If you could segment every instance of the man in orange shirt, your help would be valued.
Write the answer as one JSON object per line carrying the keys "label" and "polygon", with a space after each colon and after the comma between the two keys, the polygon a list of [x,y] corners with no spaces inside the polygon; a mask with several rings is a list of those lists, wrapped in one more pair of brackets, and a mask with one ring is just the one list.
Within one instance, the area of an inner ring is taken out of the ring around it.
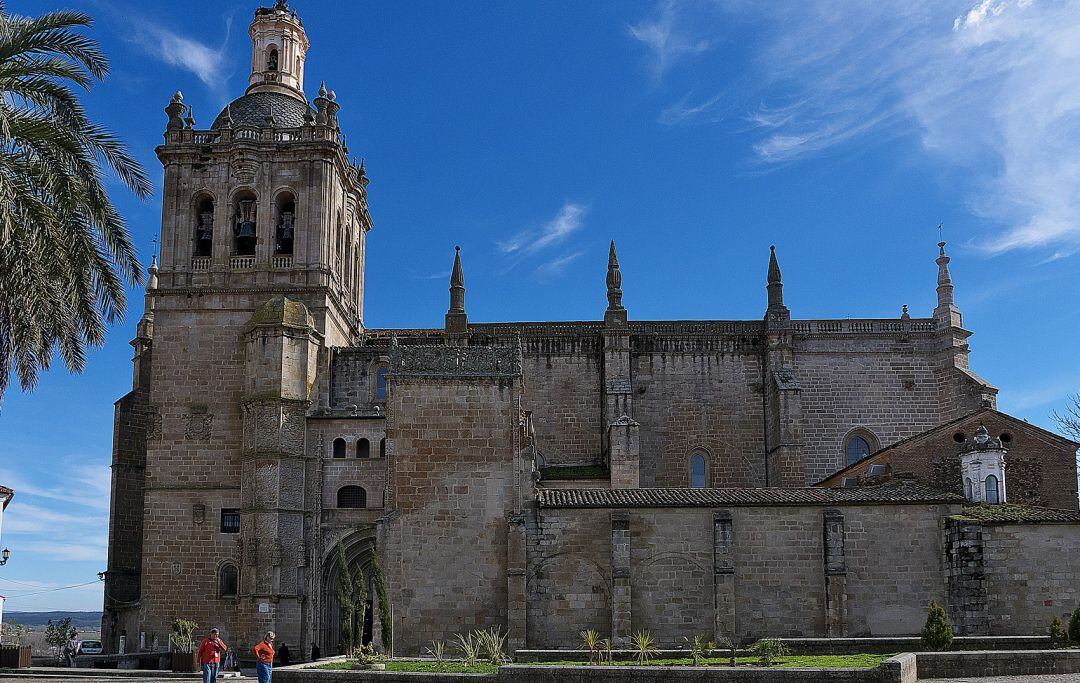
{"label": "man in orange shirt", "polygon": [[201,666],[204,683],[216,683],[220,662],[221,653],[227,651],[227,647],[219,637],[219,632],[217,628],[212,628],[209,633],[201,642],[197,651],[197,661]]}
{"label": "man in orange shirt", "polygon": [[256,667],[258,683],[271,683],[272,668],[272,664],[275,652],[273,646],[276,634],[272,631],[268,631],[265,635],[263,640],[254,647],[252,651],[257,660]]}

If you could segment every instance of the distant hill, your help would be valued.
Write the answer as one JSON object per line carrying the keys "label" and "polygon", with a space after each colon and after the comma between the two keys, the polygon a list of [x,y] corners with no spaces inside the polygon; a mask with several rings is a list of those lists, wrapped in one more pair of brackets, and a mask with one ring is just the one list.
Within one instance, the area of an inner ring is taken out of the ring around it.
{"label": "distant hill", "polygon": [[46,625],[49,620],[57,621],[66,618],[71,618],[73,627],[81,629],[96,629],[100,628],[102,612],[98,611],[83,611],[69,612],[61,611],[39,612],[24,612],[10,611],[3,614],[4,623],[18,623],[32,628]]}

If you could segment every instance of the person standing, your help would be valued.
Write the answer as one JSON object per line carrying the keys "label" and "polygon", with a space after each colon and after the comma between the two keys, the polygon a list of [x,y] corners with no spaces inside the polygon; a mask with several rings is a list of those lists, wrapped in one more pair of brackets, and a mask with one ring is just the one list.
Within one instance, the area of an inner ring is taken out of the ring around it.
{"label": "person standing", "polygon": [[275,652],[273,646],[276,634],[272,631],[268,631],[265,635],[262,641],[255,646],[252,651],[257,660],[256,667],[258,683],[271,683],[272,669],[272,665]]}
{"label": "person standing", "polygon": [[209,633],[201,642],[198,648],[196,661],[200,664],[203,676],[203,683],[216,683],[222,654],[228,650],[227,645],[220,639],[218,628],[212,628]]}
{"label": "person standing", "polygon": [[81,647],[81,643],[78,639],[78,631],[72,630],[69,639],[65,645],[63,651],[66,657],[68,667],[74,668],[76,667],[75,656],[77,656]]}

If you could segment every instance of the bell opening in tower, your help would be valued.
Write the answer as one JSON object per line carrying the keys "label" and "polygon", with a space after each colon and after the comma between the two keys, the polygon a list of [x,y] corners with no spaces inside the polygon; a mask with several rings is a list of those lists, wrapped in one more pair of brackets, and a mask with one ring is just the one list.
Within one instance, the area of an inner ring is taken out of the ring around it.
{"label": "bell opening in tower", "polygon": [[284,192],[278,196],[276,203],[277,213],[277,219],[275,233],[275,255],[292,255],[294,246],[295,220],[295,203],[292,193]]}
{"label": "bell opening in tower", "polygon": [[255,255],[257,242],[256,221],[256,200],[253,194],[249,192],[242,192],[237,195],[235,202],[235,208],[233,216],[234,255],[245,256]]}

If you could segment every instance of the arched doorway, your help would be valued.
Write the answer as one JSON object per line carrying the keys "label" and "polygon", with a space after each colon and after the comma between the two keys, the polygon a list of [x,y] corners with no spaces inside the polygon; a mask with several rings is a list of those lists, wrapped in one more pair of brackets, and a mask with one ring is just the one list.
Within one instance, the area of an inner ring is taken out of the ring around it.
{"label": "arched doorway", "polygon": [[[355,614],[353,622],[353,630],[361,632],[363,644],[371,642],[376,629],[374,609],[375,601],[371,570],[376,541],[376,533],[373,526],[348,532],[341,540],[350,576],[355,577],[358,569],[363,571],[367,588],[367,599],[363,614]],[[319,641],[323,655],[343,654],[340,643],[340,616],[338,592],[339,573],[341,565],[336,542],[326,553],[323,559],[322,584],[320,599],[322,605],[319,629]]]}

